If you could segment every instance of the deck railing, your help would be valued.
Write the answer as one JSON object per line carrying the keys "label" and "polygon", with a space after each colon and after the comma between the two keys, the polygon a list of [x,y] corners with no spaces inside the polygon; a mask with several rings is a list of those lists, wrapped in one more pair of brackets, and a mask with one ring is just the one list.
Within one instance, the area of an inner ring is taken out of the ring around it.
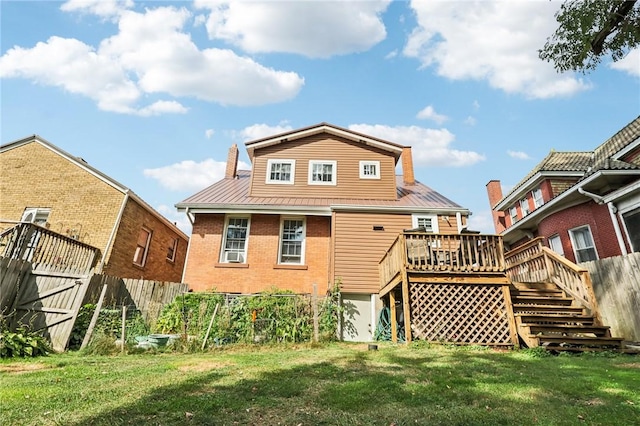
{"label": "deck railing", "polygon": [[464,274],[491,273],[505,273],[502,237],[497,235],[469,234],[437,234],[422,232],[404,232],[398,236],[379,263],[381,288],[391,282],[404,268],[409,272],[422,272]]}
{"label": "deck railing", "polygon": [[0,233],[0,256],[5,258],[25,260],[31,262],[33,270],[38,270],[56,273],[77,274],[87,274],[94,265],[99,253],[99,249],[31,223],[19,223],[19,224]]}
{"label": "deck railing", "polygon": [[599,312],[590,276],[587,270],[576,265],[543,245],[543,237],[538,237],[521,246],[514,249],[505,254],[506,268],[507,275],[515,282],[553,282],[560,288],[572,296],[599,319]]}

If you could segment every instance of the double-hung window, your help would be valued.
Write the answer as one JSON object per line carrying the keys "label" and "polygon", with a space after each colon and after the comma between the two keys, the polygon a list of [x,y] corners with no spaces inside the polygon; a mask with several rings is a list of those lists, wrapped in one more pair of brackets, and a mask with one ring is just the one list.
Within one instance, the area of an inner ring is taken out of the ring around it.
{"label": "double-hung window", "polygon": [[359,175],[360,179],[380,179],[380,161],[359,161],[359,168],[360,170]]}
{"label": "double-hung window", "polygon": [[308,183],[311,185],[336,185],[337,179],[337,161],[311,160],[309,163],[309,178]]}
{"label": "double-hung window", "polygon": [[597,253],[595,247],[589,225],[569,230],[569,231],[576,259],[576,263],[591,261],[598,259]]}
{"label": "double-hung window", "polygon": [[283,264],[304,264],[305,228],[305,220],[302,218],[283,218],[281,225],[279,259],[278,263]]}
{"label": "double-hung window", "polygon": [[518,218],[517,214],[517,210],[515,206],[513,206],[509,209],[509,213],[511,220],[512,224],[514,224],[517,222]]}
{"label": "double-hung window", "polygon": [[133,261],[134,264],[143,267],[146,262],[150,243],[152,235],[152,231],[148,229],[143,227],[140,231],[138,237],[134,254]]}
{"label": "double-hung window", "polygon": [[246,263],[247,242],[249,231],[249,218],[229,217],[226,224],[221,259],[221,263]]}
{"label": "double-hung window", "polygon": [[534,207],[537,208],[541,207],[544,203],[541,187],[536,189],[532,191],[532,196],[534,204]]}
{"label": "double-hung window", "polygon": [[167,250],[167,260],[174,262],[176,257],[176,253],[178,244],[178,238],[174,238],[170,240]]}
{"label": "double-hung window", "polygon": [[558,236],[557,234],[550,237],[549,237],[548,241],[551,249],[555,252],[562,256],[564,256],[564,251],[561,240],[559,234]]}
{"label": "double-hung window", "polygon": [[438,224],[437,215],[412,215],[412,224],[414,228],[420,228],[426,232],[433,233],[438,233],[439,231]]}
{"label": "double-hung window", "polygon": [[293,184],[295,175],[295,160],[281,159],[269,159],[267,163],[267,169],[266,184]]}
{"label": "double-hung window", "polygon": [[529,204],[528,199],[525,198],[520,201],[520,205],[523,218],[529,214]]}

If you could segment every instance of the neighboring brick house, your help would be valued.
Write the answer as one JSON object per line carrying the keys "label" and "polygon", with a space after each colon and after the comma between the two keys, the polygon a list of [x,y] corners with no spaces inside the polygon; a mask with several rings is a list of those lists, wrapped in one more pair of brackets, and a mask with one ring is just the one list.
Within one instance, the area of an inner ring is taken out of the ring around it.
{"label": "neighboring brick house", "polygon": [[[415,180],[410,148],[325,123],[245,143],[252,166],[252,171],[236,171],[239,152],[235,144],[230,149],[225,178],[176,205],[179,211],[186,212],[193,226],[187,263],[183,280],[195,291],[217,291],[235,293],[257,293],[272,287],[310,294],[315,284],[321,296],[334,282],[341,282],[343,300],[353,316],[354,332],[344,335],[345,339],[365,341],[372,339],[379,303],[377,296],[380,286],[378,262],[403,230],[421,226],[433,233],[458,233],[465,228],[469,211]],[[402,157],[403,176],[395,176],[396,165]]]}
{"label": "neighboring brick house", "polygon": [[503,235],[505,244],[514,247],[534,237],[545,237],[550,248],[576,263],[640,251],[640,117],[638,117],[593,151],[585,152],[552,152],[527,174],[507,195],[503,197],[500,181],[492,180],[487,185],[488,196],[492,211],[496,232]]}
{"label": "neighboring brick house", "polygon": [[97,266],[97,272],[124,278],[139,278],[162,281],[179,282],[182,275],[189,238],[172,223],[157,212],[129,189],[92,167],[81,158],[73,156],[34,134],[34,136],[0,146],[0,229],[7,229],[22,221],[32,222],[96,247],[101,251],[101,258]]}

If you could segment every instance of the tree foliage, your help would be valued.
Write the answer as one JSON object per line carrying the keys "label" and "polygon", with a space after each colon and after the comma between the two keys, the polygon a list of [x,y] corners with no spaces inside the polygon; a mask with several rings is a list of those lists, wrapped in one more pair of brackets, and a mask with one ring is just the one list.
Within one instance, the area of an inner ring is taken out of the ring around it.
{"label": "tree foliage", "polygon": [[640,4],[635,0],[566,0],[555,16],[559,26],[552,36],[548,38],[544,46],[539,52],[539,58],[553,63],[556,70],[562,72],[570,70],[586,72],[595,69],[601,61],[603,56],[610,54],[614,61],[621,59],[632,49],[640,45]]}

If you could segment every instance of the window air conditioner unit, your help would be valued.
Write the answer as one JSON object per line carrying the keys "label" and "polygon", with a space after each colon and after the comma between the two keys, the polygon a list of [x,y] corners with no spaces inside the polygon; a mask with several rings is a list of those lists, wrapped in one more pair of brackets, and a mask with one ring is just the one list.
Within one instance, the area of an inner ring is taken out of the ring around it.
{"label": "window air conditioner unit", "polygon": [[243,254],[244,253],[236,252],[226,252],[225,255],[225,261],[231,263],[241,263],[244,261]]}

